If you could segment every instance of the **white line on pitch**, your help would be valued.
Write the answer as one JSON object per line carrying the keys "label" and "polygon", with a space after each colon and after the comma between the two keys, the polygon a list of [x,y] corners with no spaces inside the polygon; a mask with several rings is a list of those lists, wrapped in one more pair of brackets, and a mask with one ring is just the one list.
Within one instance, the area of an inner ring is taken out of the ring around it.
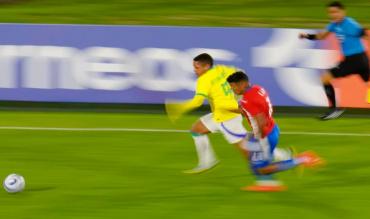
{"label": "white line on pitch", "polygon": [[[152,129],[130,128],[81,128],[59,127],[31,127],[9,126],[0,126],[0,130],[26,130],[57,131],[78,131],[105,132],[103,131],[110,132],[153,132],[176,133],[185,133],[189,132],[188,130],[168,129]],[[311,135],[334,136],[353,136],[366,137],[370,137],[370,133],[354,133],[322,132],[303,132],[305,131],[297,132],[293,132],[285,131],[280,134],[289,135]]]}

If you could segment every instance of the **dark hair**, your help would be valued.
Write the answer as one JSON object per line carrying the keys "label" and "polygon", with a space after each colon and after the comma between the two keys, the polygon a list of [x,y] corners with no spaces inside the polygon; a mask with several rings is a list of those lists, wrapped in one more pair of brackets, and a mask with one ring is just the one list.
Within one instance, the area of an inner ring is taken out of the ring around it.
{"label": "dark hair", "polygon": [[210,55],[206,53],[201,53],[203,54],[200,54],[193,59],[193,61],[202,62],[200,63],[209,64],[212,68],[213,64],[213,59]]}
{"label": "dark hair", "polygon": [[332,2],[328,4],[327,3],[327,7],[336,7],[340,9],[345,9],[345,7],[341,2],[337,1],[334,1]]}
{"label": "dark hair", "polygon": [[238,71],[234,73],[227,78],[227,82],[230,83],[236,83],[242,81],[249,81],[249,79],[247,75],[243,72],[242,71]]}

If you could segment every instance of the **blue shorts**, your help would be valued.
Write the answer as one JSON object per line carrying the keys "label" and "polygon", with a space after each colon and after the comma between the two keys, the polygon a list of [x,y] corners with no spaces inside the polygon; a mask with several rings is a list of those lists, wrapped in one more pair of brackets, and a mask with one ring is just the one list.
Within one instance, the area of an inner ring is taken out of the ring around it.
{"label": "blue shorts", "polygon": [[280,134],[280,131],[277,125],[275,125],[271,132],[264,138],[259,140],[253,139],[249,140],[247,145],[249,152],[249,159],[251,166],[252,170],[257,174],[257,169],[260,168],[264,167],[268,165],[272,162],[273,158],[273,153],[278,143]]}

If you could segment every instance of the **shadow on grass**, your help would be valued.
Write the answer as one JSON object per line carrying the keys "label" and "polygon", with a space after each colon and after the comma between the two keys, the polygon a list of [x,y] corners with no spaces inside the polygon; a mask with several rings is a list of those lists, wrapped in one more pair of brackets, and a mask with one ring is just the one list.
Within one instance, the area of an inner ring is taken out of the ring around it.
{"label": "shadow on grass", "polygon": [[57,188],[55,187],[33,187],[25,190],[28,192],[42,192],[47,191],[54,190]]}

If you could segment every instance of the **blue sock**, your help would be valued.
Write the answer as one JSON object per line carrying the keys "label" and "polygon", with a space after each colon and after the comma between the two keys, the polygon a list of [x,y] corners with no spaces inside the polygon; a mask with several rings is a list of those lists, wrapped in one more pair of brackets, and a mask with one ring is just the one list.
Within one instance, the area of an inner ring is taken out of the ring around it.
{"label": "blue sock", "polygon": [[294,168],[295,167],[301,163],[299,160],[295,159],[292,159],[288,160],[271,163],[263,167],[260,167],[256,169],[256,172],[261,175],[266,175],[275,173],[283,171]]}

